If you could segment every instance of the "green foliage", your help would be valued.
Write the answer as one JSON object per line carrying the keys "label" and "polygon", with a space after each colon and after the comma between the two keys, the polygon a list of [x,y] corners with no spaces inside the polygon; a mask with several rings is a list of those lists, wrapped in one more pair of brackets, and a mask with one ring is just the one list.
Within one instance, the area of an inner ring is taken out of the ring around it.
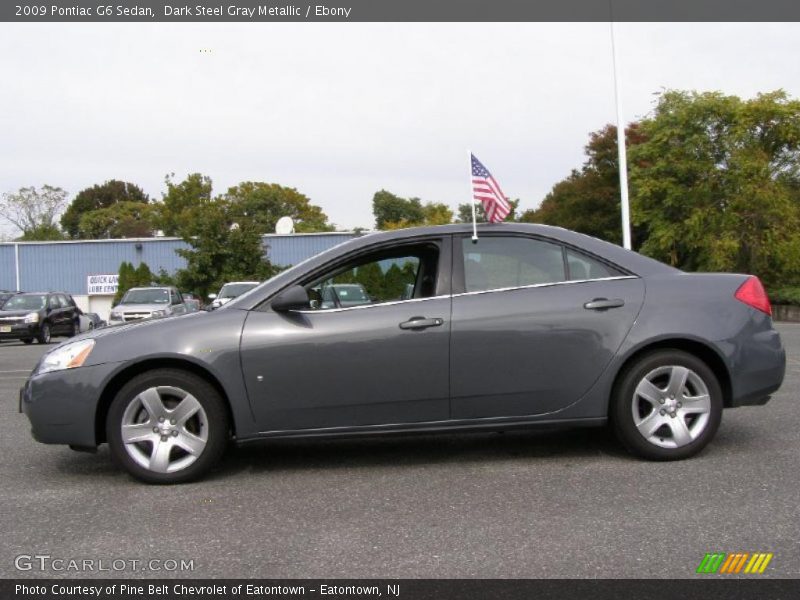
{"label": "green foliage", "polygon": [[377,229],[382,230],[391,228],[391,224],[405,223],[411,226],[420,224],[424,221],[425,215],[420,199],[416,198],[408,199],[402,198],[385,190],[380,190],[374,194],[372,202]]}
{"label": "green foliage", "polygon": [[274,233],[277,220],[284,216],[292,217],[296,233],[333,231],[334,227],[328,223],[328,218],[319,206],[311,204],[310,199],[295,189],[269,183],[249,181],[230,188],[223,197],[230,207],[230,213],[235,220],[241,224],[244,220],[249,220],[257,232],[261,234]]}
{"label": "green foliage", "polygon": [[[106,209],[117,203],[149,204],[149,197],[136,184],[115,180],[111,180],[101,184],[87,188],[78,193],[61,218],[61,225],[68,236],[77,240],[81,234],[80,230],[82,218],[94,211],[101,209]],[[108,237],[104,235],[99,237]]]}
{"label": "green foliage", "polygon": [[20,241],[55,241],[64,240],[64,233],[55,225],[40,225],[28,231],[27,231],[16,240]]}
{"label": "green foliage", "polygon": [[134,267],[130,262],[121,262],[118,272],[118,289],[112,301],[113,305],[117,305],[128,290],[137,287],[146,287],[154,284],[154,277],[148,265],[144,262],[140,263],[138,267]]}
{"label": "green foliage", "polygon": [[82,239],[122,238],[137,237],[152,237],[156,214],[153,205],[140,202],[121,201],[104,208],[93,210],[79,217],[78,236]]}
{"label": "green foliage", "polygon": [[[590,135],[590,140],[585,149],[587,160],[580,170],[575,170],[565,179],[556,183],[537,209],[527,210],[520,217],[520,221],[560,226],[619,244],[622,242],[621,230],[619,168],[616,126],[609,125]],[[635,122],[626,129],[626,144],[629,149],[644,140]]]}
{"label": "green foliage", "polygon": [[212,195],[212,179],[199,173],[189,174],[186,179],[178,183],[174,183],[174,173],[165,176],[165,184],[167,188],[167,193],[163,197],[160,207],[160,213],[157,223],[166,236],[179,236],[186,219],[190,214],[190,210],[196,206],[211,203]]}
{"label": "green foliage", "polygon": [[265,280],[278,272],[268,260],[264,259],[264,250],[258,225],[251,219],[236,220],[228,202],[219,199],[191,208],[187,227],[183,229],[183,239],[192,248],[175,250],[187,261],[187,266],[176,273],[175,278],[180,288],[195,291],[205,297],[212,291],[216,292],[224,282],[235,280]]}
{"label": "green foliage", "polygon": [[453,212],[446,204],[429,202],[423,205],[419,198],[404,199],[385,190],[381,190],[373,195],[373,213],[376,219],[376,227],[381,230],[390,230],[418,226],[450,224],[453,220]]}
{"label": "green foliage", "polygon": [[661,95],[653,116],[640,122],[645,141],[633,147],[630,154],[633,222],[646,230],[641,252],[687,270],[748,272],[758,275],[768,284],[800,279],[800,102],[789,99],[783,91],[761,94],[750,100],[714,93],[669,91]]}
{"label": "green foliage", "polygon": [[56,221],[58,215],[66,204],[67,192],[58,187],[44,185],[39,191],[34,187],[20,188],[17,192],[4,194],[0,203],[0,217],[10,223],[22,233],[21,241],[56,240],[63,238]]}
{"label": "green foliage", "polygon": [[800,285],[793,286],[784,286],[771,288],[767,291],[772,304],[783,305],[789,305],[800,306]]}

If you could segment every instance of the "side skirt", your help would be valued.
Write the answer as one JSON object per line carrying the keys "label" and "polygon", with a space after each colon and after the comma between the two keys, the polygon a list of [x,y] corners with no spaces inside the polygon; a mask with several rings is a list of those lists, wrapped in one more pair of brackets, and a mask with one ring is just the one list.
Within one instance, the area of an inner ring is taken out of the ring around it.
{"label": "side skirt", "polygon": [[290,430],[277,430],[260,432],[244,438],[238,438],[234,441],[239,445],[263,439],[286,438],[319,438],[414,434],[479,431],[505,431],[517,429],[563,429],[575,427],[598,427],[607,424],[607,417],[544,420],[540,418],[512,417],[491,418],[380,425]]}

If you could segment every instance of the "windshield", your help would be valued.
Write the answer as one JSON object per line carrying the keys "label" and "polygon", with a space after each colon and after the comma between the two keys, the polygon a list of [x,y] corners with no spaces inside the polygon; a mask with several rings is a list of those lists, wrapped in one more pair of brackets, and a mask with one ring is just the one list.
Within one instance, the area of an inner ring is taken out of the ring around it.
{"label": "windshield", "polygon": [[128,304],[169,304],[169,290],[161,288],[152,288],[150,289],[131,289],[126,293],[120,303],[121,305]]}
{"label": "windshield", "polygon": [[33,311],[45,308],[46,296],[42,295],[16,295],[9,298],[3,306],[3,310],[31,310]]}
{"label": "windshield", "polygon": [[257,283],[230,283],[224,285],[220,291],[219,298],[234,298],[252,289],[258,285]]}

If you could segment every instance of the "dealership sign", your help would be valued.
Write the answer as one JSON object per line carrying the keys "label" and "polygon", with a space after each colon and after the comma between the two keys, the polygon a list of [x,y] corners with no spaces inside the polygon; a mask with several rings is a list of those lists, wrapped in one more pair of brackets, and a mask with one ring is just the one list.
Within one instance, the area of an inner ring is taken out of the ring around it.
{"label": "dealership sign", "polygon": [[96,274],[96,275],[87,275],[87,283],[88,295],[112,295],[117,293],[119,274]]}

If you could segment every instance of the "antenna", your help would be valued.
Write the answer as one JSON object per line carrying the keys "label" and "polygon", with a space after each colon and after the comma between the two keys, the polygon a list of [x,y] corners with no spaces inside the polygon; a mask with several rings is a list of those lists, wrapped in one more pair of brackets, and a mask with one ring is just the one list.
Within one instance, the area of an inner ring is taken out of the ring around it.
{"label": "antenna", "polygon": [[294,233],[294,223],[291,217],[285,216],[279,219],[276,224],[275,231],[276,234],[285,235]]}

